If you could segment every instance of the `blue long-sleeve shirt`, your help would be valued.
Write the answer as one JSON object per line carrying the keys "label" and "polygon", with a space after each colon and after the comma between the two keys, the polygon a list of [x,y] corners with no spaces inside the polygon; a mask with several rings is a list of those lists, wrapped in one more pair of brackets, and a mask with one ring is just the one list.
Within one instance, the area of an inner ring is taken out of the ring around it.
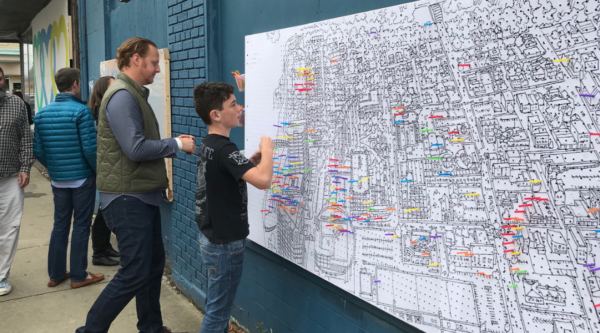
{"label": "blue long-sleeve shirt", "polygon": [[[140,162],[154,160],[162,158],[173,158],[179,150],[178,144],[176,140],[172,138],[160,140],[150,140],[146,139],[143,131],[143,118],[138,104],[133,96],[126,90],[118,90],[111,98],[107,105],[106,114],[109,126],[121,148],[124,154],[131,160],[135,162]],[[164,200],[164,191],[158,191],[146,193],[124,194],[106,193],[100,192],[100,205],[101,209],[105,209],[113,200],[123,195],[133,196],[147,204],[155,206],[159,206]]]}

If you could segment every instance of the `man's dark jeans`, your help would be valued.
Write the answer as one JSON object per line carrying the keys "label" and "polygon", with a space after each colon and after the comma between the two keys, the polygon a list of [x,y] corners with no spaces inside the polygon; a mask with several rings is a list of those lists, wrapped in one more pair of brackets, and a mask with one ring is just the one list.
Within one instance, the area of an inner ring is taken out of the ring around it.
{"label": "man's dark jeans", "polygon": [[54,224],[50,240],[48,259],[48,270],[50,281],[61,281],[67,270],[67,250],[72,217],[73,219],[73,227],[71,240],[70,261],[70,278],[72,282],[79,282],[85,280],[87,276],[87,265],[88,245],[96,193],[96,182],[95,177],[90,177],[78,188],[57,188],[52,186],[55,207],[54,216]]}
{"label": "man's dark jeans", "polygon": [[162,239],[161,220],[159,207],[146,204],[142,201],[131,196],[124,195],[113,200],[102,212],[108,227],[116,235],[121,255],[121,268],[97,299],[88,314],[85,327],[78,328],[77,333],[101,333],[108,332],[110,325],[128,303],[135,297],[138,320],[137,329],[143,333],[163,333],[163,324],[160,306],[161,281],[165,263],[165,253]]}

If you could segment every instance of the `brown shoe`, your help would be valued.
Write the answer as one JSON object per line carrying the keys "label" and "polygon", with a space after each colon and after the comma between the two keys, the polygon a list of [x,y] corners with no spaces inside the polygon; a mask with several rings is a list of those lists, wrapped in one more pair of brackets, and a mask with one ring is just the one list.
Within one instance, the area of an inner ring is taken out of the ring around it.
{"label": "brown shoe", "polygon": [[63,277],[59,280],[58,281],[54,281],[50,280],[47,284],[48,287],[55,287],[57,286],[64,281],[70,277],[70,272],[67,271]]}
{"label": "brown shoe", "polygon": [[104,275],[102,274],[95,274],[88,272],[88,273],[91,277],[91,279],[86,279],[80,282],[72,282],[71,284],[71,288],[74,289],[82,287],[102,281],[104,279]]}
{"label": "brown shoe", "polygon": [[172,332],[170,329],[165,326],[163,326],[163,333],[191,333],[189,332]]}

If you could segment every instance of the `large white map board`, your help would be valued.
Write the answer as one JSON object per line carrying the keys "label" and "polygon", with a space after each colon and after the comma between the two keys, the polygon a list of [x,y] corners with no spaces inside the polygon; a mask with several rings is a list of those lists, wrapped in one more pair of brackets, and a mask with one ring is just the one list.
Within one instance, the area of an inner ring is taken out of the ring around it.
{"label": "large white map board", "polygon": [[250,239],[343,289],[426,332],[600,332],[600,318],[594,305],[600,303],[600,214],[600,156],[600,107],[599,76],[600,9],[598,1],[535,0],[485,1],[423,1],[246,37],[246,151],[249,156],[258,146],[261,133],[276,138],[276,175],[268,193],[249,186]]}
{"label": "large white map board", "polygon": [[[160,73],[156,74],[153,83],[144,87],[149,89],[148,103],[151,105],[156,117],[159,127],[159,131],[162,139],[171,138],[171,106],[170,83],[170,54],[168,48],[158,49],[159,55],[159,61]],[[111,76],[116,78],[119,73],[118,65],[116,59],[112,59],[100,63],[100,72],[101,76]],[[169,201],[173,201],[173,189],[172,162],[172,158],[165,158],[167,170],[167,175],[169,179],[169,187],[166,193]],[[94,87],[90,85],[91,89]]]}

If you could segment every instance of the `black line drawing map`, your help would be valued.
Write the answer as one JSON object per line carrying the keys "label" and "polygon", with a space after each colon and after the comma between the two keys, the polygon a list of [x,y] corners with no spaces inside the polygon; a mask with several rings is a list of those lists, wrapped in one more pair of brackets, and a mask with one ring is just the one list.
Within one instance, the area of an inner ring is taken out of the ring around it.
{"label": "black line drawing map", "polygon": [[246,37],[246,144],[249,156],[263,133],[273,136],[276,144],[273,186],[265,192],[249,186],[250,239],[350,293],[426,332],[540,332],[567,333],[600,332],[600,53],[600,0],[450,0],[417,2]]}

